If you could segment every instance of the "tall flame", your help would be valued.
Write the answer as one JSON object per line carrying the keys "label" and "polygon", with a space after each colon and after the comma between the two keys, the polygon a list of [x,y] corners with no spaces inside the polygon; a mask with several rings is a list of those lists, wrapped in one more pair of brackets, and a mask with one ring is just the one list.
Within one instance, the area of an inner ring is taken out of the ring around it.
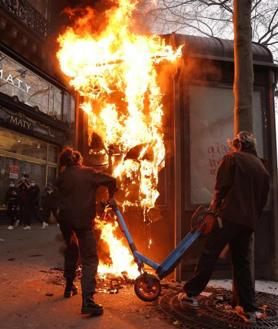
{"label": "tall flame", "polygon": [[[171,46],[166,45],[160,37],[140,35],[131,32],[132,15],[139,1],[119,0],[118,6],[107,11],[106,16],[108,21],[104,29],[97,34],[91,34],[91,30],[87,23],[94,13],[93,9],[87,9],[87,15],[79,19],[77,28],[68,28],[63,35],[59,36],[60,49],[57,55],[63,72],[70,78],[70,84],[86,99],[80,106],[88,115],[89,135],[91,139],[93,131],[102,138],[106,150],[113,159],[112,164],[112,174],[118,178],[121,185],[120,189],[125,191],[125,204],[139,205],[145,210],[154,207],[158,194],[157,187],[159,170],[164,167],[165,149],[163,139],[162,122],[163,112],[161,91],[157,81],[158,76],[155,65],[165,60],[174,61],[180,56],[181,50],[174,52]],[[130,199],[130,190],[126,185],[127,180],[135,176],[134,183],[138,184],[138,194],[136,198]],[[142,146],[135,155],[130,156],[129,152],[136,146]]]}
{"label": "tall flame", "polygon": [[58,39],[60,48],[57,54],[61,69],[69,79],[69,83],[84,98],[80,108],[86,112],[88,117],[89,145],[93,144],[93,135],[98,135],[101,139],[106,156],[109,160],[110,168],[112,175],[117,178],[121,195],[122,206],[140,206],[144,211],[145,219],[149,209],[154,207],[159,194],[157,190],[158,178],[158,172],[164,167],[165,149],[163,138],[163,115],[162,94],[158,82],[158,64],[165,62],[174,62],[181,54],[181,49],[175,51],[158,36],[154,35],[147,36],[133,32],[134,14],[139,0],[118,0],[117,5],[106,11],[101,27],[94,28],[91,24],[97,16],[96,12],[91,8],[86,8],[86,15],[79,17],[74,27],[69,27]]}
{"label": "tall flame", "polygon": [[118,228],[117,222],[112,223],[97,219],[96,224],[97,228],[101,230],[101,234],[100,239],[108,243],[111,261],[111,264],[106,264],[101,261],[98,267],[98,271],[99,275],[105,275],[106,273],[110,273],[119,276],[121,276],[123,272],[126,272],[129,278],[134,279],[139,275],[138,267],[135,263],[133,258],[129,250],[121,239],[116,238],[116,231]]}

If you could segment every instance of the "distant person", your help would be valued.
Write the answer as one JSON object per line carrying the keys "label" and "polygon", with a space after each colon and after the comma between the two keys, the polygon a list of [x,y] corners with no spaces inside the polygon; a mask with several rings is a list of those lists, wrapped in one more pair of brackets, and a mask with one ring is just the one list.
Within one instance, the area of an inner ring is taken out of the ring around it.
{"label": "distant person", "polygon": [[43,230],[47,227],[50,220],[51,216],[53,216],[57,219],[57,194],[53,185],[54,184],[48,183],[44,190],[43,191],[41,197],[42,217],[43,222],[42,225]]}
{"label": "distant person", "polygon": [[93,221],[96,214],[96,190],[100,185],[108,187],[110,198],[116,190],[116,180],[109,175],[98,172],[91,168],[82,166],[82,157],[80,153],[70,148],[66,148],[60,153],[59,164],[59,176],[56,185],[58,189],[60,201],[59,206],[59,218],[60,228],[67,246],[65,253],[64,276],[66,279],[66,285],[64,293],[64,297],[69,297],[78,292],[73,282],[76,276],[76,271],[80,254],[82,269],[81,287],[82,289],[82,302],[81,313],[95,316],[103,314],[103,307],[94,301],[94,297],[96,286],[96,278],[98,263],[97,249],[93,226]]}
{"label": "distant person", "polygon": [[197,266],[193,277],[185,283],[184,288],[185,293],[179,294],[179,300],[198,306],[198,301],[197,296],[204,290],[209,281],[218,258],[221,252],[228,243],[233,267],[233,303],[238,313],[251,321],[262,318],[266,315],[257,308],[255,300],[254,259],[254,236],[255,224],[259,218],[266,203],[269,189],[269,175],[261,160],[257,156],[255,139],[252,133],[242,130],[232,142],[232,151],[224,156],[218,169],[213,199],[210,207],[217,215],[222,222],[220,226],[217,220],[210,234],[209,234]]}
{"label": "distant person", "polygon": [[29,200],[28,192],[30,185],[29,178],[29,174],[24,174],[21,178],[17,186],[18,190],[18,196],[19,216],[20,224],[24,225],[23,226],[23,229],[28,230],[32,229],[31,228],[30,223]]}
{"label": "distant person", "polygon": [[7,206],[7,214],[9,219],[9,223],[8,230],[13,230],[19,223],[17,216],[18,198],[18,190],[13,181],[11,181],[8,189],[5,196],[5,202],[4,202]]}
{"label": "distant person", "polygon": [[41,192],[39,187],[35,180],[31,178],[30,183],[30,185],[28,191],[28,210],[30,214],[30,223],[32,223],[36,221],[40,222],[42,226],[42,228],[44,228],[49,225],[44,222],[40,213],[40,196]]}

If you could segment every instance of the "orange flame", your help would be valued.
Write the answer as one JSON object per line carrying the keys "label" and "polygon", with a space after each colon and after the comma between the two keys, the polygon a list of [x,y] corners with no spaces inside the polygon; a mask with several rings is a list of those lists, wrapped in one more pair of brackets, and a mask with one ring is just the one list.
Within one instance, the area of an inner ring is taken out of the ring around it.
{"label": "orange flame", "polygon": [[165,149],[163,138],[163,115],[162,94],[158,82],[157,64],[165,62],[174,62],[181,54],[181,47],[176,52],[158,36],[154,35],[149,36],[137,34],[132,31],[133,15],[139,0],[118,0],[118,5],[106,11],[105,16],[106,25],[94,32],[90,23],[96,15],[93,9],[87,8],[86,15],[78,19],[74,28],[70,27],[58,38],[60,48],[57,54],[61,69],[68,78],[70,85],[84,97],[84,101],[79,107],[88,114],[89,145],[91,145],[92,132],[101,137],[106,155],[110,160],[110,170],[119,183],[119,189],[122,194],[122,206],[140,206],[144,211],[144,216],[154,206],[159,194],[157,190],[158,178],[158,172],[164,167]]}
{"label": "orange flame", "polygon": [[101,234],[100,239],[106,242],[108,242],[111,261],[111,265],[104,264],[101,260],[98,268],[98,273],[100,276],[109,273],[121,276],[123,272],[126,272],[129,278],[134,279],[139,275],[138,267],[135,263],[130,251],[124,244],[123,240],[117,238],[115,233],[118,228],[117,222],[112,223],[103,221],[96,219],[96,227],[101,229]]}

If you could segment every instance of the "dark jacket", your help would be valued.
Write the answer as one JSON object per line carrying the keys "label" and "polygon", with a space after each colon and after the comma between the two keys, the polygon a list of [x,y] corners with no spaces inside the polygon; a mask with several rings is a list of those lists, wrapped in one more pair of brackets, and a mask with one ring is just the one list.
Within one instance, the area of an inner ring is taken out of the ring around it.
{"label": "dark jacket", "polygon": [[31,185],[28,190],[28,201],[30,206],[37,207],[39,205],[40,197],[40,189],[38,185]]}
{"label": "dark jacket", "polygon": [[21,206],[25,206],[27,203],[29,198],[28,197],[28,186],[26,182],[20,182],[20,184],[18,186],[18,202],[20,205]]}
{"label": "dark jacket", "polygon": [[215,190],[213,201],[214,207],[219,210],[219,214],[222,219],[231,221],[248,226],[249,227],[254,230],[256,220],[260,217],[262,210],[266,203],[269,187],[269,175],[262,162],[258,157],[251,153],[247,152],[231,152],[223,157],[222,161],[218,169],[216,181]]}
{"label": "dark jacket", "polygon": [[48,209],[54,211],[56,211],[58,199],[57,201],[57,194],[55,190],[51,190],[47,188],[45,188],[42,193],[41,198],[41,205],[43,209]]}
{"label": "dark jacket", "polygon": [[18,201],[18,189],[15,187],[9,187],[6,193],[5,198],[5,202],[7,205],[10,204],[16,204]]}
{"label": "dark jacket", "polygon": [[66,167],[65,171],[60,174],[55,184],[57,186],[59,194],[59,220],[70,222],[76,229],[91,227],[94,218],[96,214],[96,191],[99,186],[105,186],[108,188],[110,197],[112,197],[116,189],[116,179],[108,175],[97,172],[93,168],[78,166]]}

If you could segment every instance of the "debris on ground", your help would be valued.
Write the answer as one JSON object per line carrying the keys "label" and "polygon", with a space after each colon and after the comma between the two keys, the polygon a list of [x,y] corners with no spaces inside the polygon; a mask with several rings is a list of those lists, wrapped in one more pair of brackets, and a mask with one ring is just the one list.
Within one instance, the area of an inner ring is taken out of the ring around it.
{"label": "debris on ground", "polygon": [[55,294],[49,292],[44,295],[50,297],[51,297]]}

